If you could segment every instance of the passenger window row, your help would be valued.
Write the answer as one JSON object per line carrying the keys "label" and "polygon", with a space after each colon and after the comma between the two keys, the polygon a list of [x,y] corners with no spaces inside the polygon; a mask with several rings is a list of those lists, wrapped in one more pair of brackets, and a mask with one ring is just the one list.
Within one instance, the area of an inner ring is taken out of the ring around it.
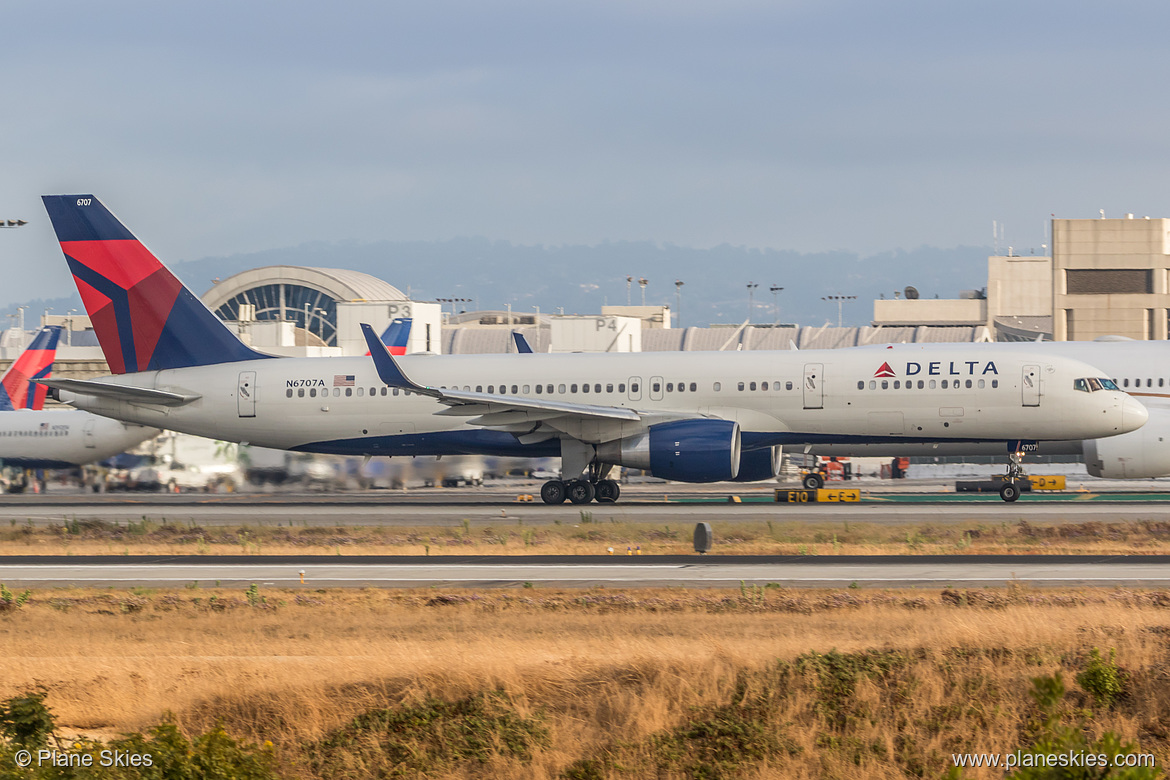
{"label": "passenger window row", "polygon": [[[295,388],[295,397],[325,398],[330,396],[329,388]],[[366,394],[366,387],[349,387],[343,388],[335,386],[332,390],[332,397],[351,397],[355,395],[363,398]],[[370,387],[368,393],[369,397],[393,395],[397,397],[400,393],[399,388],[375,387]],[[294,398],[294,388],[286,388],[286,398]],[[410,391],[401,391],[406,395],[410,395]]]}
{"label": "passenger window row", "polygon": [[[943,379],[937,383],[934,379],[926,380],[918,379],[916,385],[916,389],[935,389],[939,387],[943,389],[959,389],[964,387],[968,389],[975,387],[985,389],[987,380],[981,379],[951,380]],[[883,378],[880,383],[880,389],[890,389],[891,381]],[[868,389],[873,390],[878,389],[878,380],[868,380]],[[903,389],[903,382],[899,380],[892,380],[892,389]],[[904,389],[915,389],[915,380],[905,380]],[[866,390],[866,383],[863,379],[857,382],[857,390]],[[989,386],[994,389],[999,387],[998,379],[992,379]]]}
{"label": "passenger window row", "polygon": [[[588,393],[595,394],[627,394],[627,383],[597,383],[525,384],[476,385],[473,392],[497,395],[543,395]],[[365,387],[334,387],[331,394],[329,388],[286,388],[286,397],[310,398],[343,397],[365,397],[367,392]],[[767,381],[737,382],[738,391],[793,391],[794,381]],[[651,382],[650,393],[698,392],[698,382],[670,382]],[[400,394],[400,388],[372,387],[367,391],[370,397]],[[637,396],[641,390],[640,383],[634,382],[629,384],[629,392]],[[441,386],[441,389],[472,391],[472,386]],[[720,382],[713,382],[712,390],[719,393],[722,389]],[[410,395],[410,391],[402,390],[401,394]]]}
{"label": "passenger window row", "polygon": [[[1132,380],[1133,384],[1132,386],[1136,388],[1142,387],[1142,379],[1136,378]],[[1154,386],[1154,379],[1150,378],[1145,378],[1145,387],[1149,388]],[[1157,387],[1165,387],[1165,377],[1161,377],[1157,379]],[[1122,386],[1127,387],[1131,386],[1129,378],[1123,378],[1122,382]],[[1117,379],[1112,381],[1116,383]]]}

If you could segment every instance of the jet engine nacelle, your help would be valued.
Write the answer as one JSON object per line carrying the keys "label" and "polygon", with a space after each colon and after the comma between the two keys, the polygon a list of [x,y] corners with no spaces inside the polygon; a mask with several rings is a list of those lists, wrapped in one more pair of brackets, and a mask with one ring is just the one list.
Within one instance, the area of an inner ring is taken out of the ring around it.
{"label": "jet engine nacelle", "polygon": [[1170,409],[1149,409],[1149,419],[1140,429],[1121,435],[1100,439],[1086,440],[1083,445],[1084,458],[1088,472],[1095,477],[1128,479],[1170,476]]}
{"label": "jet engine nacelle", "polygon": [[644,470],[659,478],[685,482],[712,482],[732,480],[739,474],[741,440],[738,422],[710,419],[692,419],[653,425],[645,433],[596,446],[599,461]]}
{"label": "jet engine nacelle", "polygon": [[775,479],[779,474],[782,463],[782,447],[777,445],[768,448],[743,451],[741,455],[739,472],[733,481],[740,482],[752,482]]}

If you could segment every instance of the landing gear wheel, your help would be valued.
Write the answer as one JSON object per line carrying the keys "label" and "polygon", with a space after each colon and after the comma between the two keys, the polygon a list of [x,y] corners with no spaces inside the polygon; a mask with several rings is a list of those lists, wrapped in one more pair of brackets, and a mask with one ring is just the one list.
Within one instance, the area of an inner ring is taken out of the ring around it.
{"label": "landing gear wheel", "polygon": [[1020,497],[1020,488],[1015,482],[1004,482],[999,491],[1002,500],[1006,502],[1014,502]]}
{"label": "landing gear wheel", "polygon": [[541,489],[541,497],[544,502],[548,504],[560,504],[564,502],[566,498],[566,484],[558,480],[552,480],[545,483]]}
{"label": "landing gear wheel", "polygon": [[620,495],[620,488],[618,483],[613,480],[601,480],[596,485],[596,500],[600,503],[613,503],[617,501]]}
{"label": "landing gear wheel", "polygon": [[802,483],[805,489],[810,490],[815,490],[822,489],[824,484],[823,477],[817,473],[809,473],[803,477]]}
{"label": "landing gear wheel", "polygon": [[592,502],[595,496],[595,491],[594,487],[590,482],[583,480],[575,480],[567,484],[565,492],[570,502],[574,504],[586,504]]}

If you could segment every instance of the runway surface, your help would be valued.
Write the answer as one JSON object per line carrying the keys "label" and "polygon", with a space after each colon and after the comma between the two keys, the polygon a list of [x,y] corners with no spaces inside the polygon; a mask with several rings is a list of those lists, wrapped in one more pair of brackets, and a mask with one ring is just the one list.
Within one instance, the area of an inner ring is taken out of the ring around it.
{"label": "runway surface", "polygon": [[[864,488],[862,503],[832,504],[781,504],[771,501],[772,487],[726,485],[681,487],[675,491],[660,485],[625,487],[619,504],[557,505],[517,502],[517,496],[532,495],[533,486],[318,494],[262,493],[240,494],[60,494],[0,496],[0,523],[60,524],[72,520],[139,521],[143,519],[201,525],[290,525],[305,526],[370,525],[399,526],[461,526],[464,520],[477,524],[507,521],[534,525],[590,521],[663,523],[796,521],[801,522],[863,521],[881,523],[928,522],[1042,520],[1048,522],[1083,522],[1087,520],[1170,520],[1170,494],[1128,491],[1109,493],[1078,492],[1055,495],[1026,495],[1016,504],[1005,504],[996,496],[931,493],[925,488],[893,490],[887,485]],[[743,503],[729,503],[729,496],[738,496]]]}
{"label": "runway surface", "polygon": [[195,582],[203,586],[245,587],[251,584],[284,588],[379,587],[393,588],[442,586],[473,588],[531,586],[593,587],[737,587],[740,583],[811,587],[878,586],[884,587],[999,586],[1012,582],[1041,586],[1101,586],[1170,587],[1170,556],[692,556],[432,556],[146,556],[129,560],[124,556],[17,556],[0,558],[0,580],[10,587],[55,586],[185,586]]}

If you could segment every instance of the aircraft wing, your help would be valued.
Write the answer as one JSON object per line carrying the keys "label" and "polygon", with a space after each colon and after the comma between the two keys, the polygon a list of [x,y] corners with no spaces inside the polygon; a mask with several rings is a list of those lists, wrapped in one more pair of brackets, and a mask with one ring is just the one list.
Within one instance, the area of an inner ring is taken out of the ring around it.
{"label": "aircraft wing", "polygon": [[182,406],[199,399],[202,396],[195,394],[183,394],[153,389],[86,380],[70,379],[36,379],[37,383],[53,388],[77,394],[122,401],[131,403],[167,406]]}
{"label": "aircraft wing", "polygon": [[408,378],[368,325],[361,325],[379,376],[387,385],[434,398],[450,408],[437,412],[441,415],[473,417],[467,422],[488,428],[517,434],[525,443],[553,437],[558,431],[586,441],[603,441],[625,435],[654,423],[686,417],[694,417],[694,414],[647,413],[625,407],[587,404],[423,386]]}

